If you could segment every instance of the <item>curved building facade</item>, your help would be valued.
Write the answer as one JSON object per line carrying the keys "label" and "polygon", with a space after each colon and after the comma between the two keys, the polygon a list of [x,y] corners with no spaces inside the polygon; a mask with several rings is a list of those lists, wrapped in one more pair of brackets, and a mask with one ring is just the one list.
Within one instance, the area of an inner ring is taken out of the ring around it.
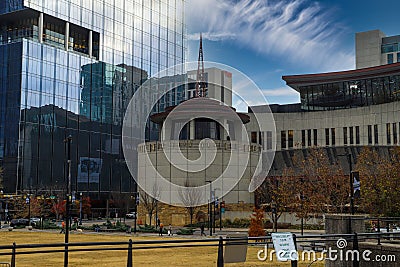
{"label": "curved building facade", "polygon": [[[356,162],[358,154],[363,146],[374,146],[383,156],[388,155],[389,147],[400,145],[400,63],[390,64],[348,71],[304,75],[282,76],[288,85],[299,92],[301,96],[301,103],[289,105],[270,105],[276,124],[276,143],[276,152],[274,163],[269,175],[280,175],[284,168],[293,166],[292,160],[295,155],[305,158],[307,149],[313,147],[320,147],[324,148],[331,162],[339,162],[345,171],[349,171],[349,165],[345,157],[336,156],[349,153],[352,155],[352,163]],[[254,142],[265,144],[265,133],[253,132],[249,123],[248,131]],[[250,115],[252,109],[259,111],[264,108],[261,106],[250,108]],[[264,145],[264,151],[268,149]]]}

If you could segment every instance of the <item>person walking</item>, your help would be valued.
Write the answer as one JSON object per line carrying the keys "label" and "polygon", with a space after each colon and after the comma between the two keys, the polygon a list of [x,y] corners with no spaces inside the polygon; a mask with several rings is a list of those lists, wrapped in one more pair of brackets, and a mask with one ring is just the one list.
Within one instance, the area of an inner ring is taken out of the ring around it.
{"label": "person walking", "polygon": [[160,223],[159,226],[159,236],[162,236],[163,234],[163,227],[164,227],[163,223]]}
{"label": "person walking", "polygon": [[60,234],[65,233],[65,221],[62,221],[61,225],[61,229]]}
{"label": "person walking", "polygon": [[201,224],[200,228],[201,230],[201,236],[204,236],[202,235],[206,236],[205,232],[204,231],[205,227],[204,224],[205,223]]}
{"label": "person walking", "polygon": [[168,236],[172,236],[172,228],[171,224],[169,224],[168,229]]}

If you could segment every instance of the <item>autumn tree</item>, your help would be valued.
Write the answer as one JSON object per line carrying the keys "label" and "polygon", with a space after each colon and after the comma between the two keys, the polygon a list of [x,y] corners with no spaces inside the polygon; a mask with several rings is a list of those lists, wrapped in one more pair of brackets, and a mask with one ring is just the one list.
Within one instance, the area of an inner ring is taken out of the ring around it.
{"label": "autumn tree", "polygon": [[293,187],[297,196],[295,203],[304,211],[296,212],[305,219],[308,214],[313,212],[320,213],[338,212],[340,213],[344,212],[345,206],[349,199],[348,197],[349,191],[348,175],[344,174],[343,170],[337,162],[330,162],[326,150],[319,148],[310,148],[308,152],[307,156],[301,159],[297,158],[294,159],[294,167],[292,167],[292,173],[296,171],[298,173],[297,186]]}
{"label": "autumn tree", "polygon": [[117,192],[113,192],[112,194],[111,192],[111,199],[110,204],[112,208],[116,208],[118,211],[120,215],[124,217],[127,212],[128,212],[130,204],[130,202],[132,202],[130,194]]}
{"label": "autumn tree", "polygon": [[391,149],[387,157],[378,154],[377,150],[366,147],[360,153],[356,167],[359,172],[361,188],[360,205],[364,211],[377,216],[400,216],[400,148],[398,147]]}
{"label": "autumn tree", "polygon": [[317,213],[336,212],[343,212],[346,204],[349,200],[348,196],[349,190],[348,175],[344,174],[342,168],[335,162],[330,162],[325,150],[320,148],[311,148],[305,156],[293,156],[293,166],[284,169],[282,175],[278,177],[267,177],[262,185],[257,191],[257,195],[263,204],[270,207],[275,205],[275,217],[270,208],[269,215],[275,225],[283,212],[292,212],[299,218],[307,220],[311,214]]}
{"label": "autumn tree", "polygon": [[256,209],[258,208],[255,208],[251,217],[251,219],[248,234],[249,232],[249,237],[253,237],[264,236],[266,235],[266,233],[264,229],[263,216],[264,218],[264,211],[262,208]]}
{"label": "autumn tree", "polygon": [[293,194],[287,179],[283,179],[280,177],[276,177],[268,176],[265,180],[263,184],[257,189],[256,194],[258,198],[259,202],[265,209],[274,226],[273,228],[277,230],[277,223],[283,212],[290,210],[288,207],[292,204],[294,195]]}

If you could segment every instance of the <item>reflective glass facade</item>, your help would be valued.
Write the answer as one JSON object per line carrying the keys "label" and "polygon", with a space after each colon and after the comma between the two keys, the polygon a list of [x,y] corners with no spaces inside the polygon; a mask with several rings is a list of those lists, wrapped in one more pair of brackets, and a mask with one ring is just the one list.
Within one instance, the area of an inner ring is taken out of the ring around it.
{"label": "reflective glass facade", "polygon": [[[62,189],[65,184],[66,150],[64,140],[68,135],[72,135],[72,190],[91,193],[94,198],[110,192],[133,192],[135,186],[124,161],[121,146],[121,132],[123,116],[130,99],[142,83],[160,71],[184,62],[185,50],[183,0],[30,0],[10,1],[0,2],[0,43],[0,161],[5,171],[3,188],[6,193],[27,190]],[[185,97],[184,88],[177,88],[163,99],[154,112],[162,111],[165,106],[177,104]],[[155,125],[149,125],[149,139],[158,132]],[[175,67],[176,74],[184,73],[183,67]],[[181,81],[176,79],[169,79],[168,83]]]}
{"label": "reflective glass facade", "polygon": [[317,110],[330,110],[357,107],[380,104],[396,101],[400,101],[400,75],[393,75],[389,76],[377,77],[372,78],[344,81],[331,83],[319,84],[304,86],[300,86],[300,90],[302,109],[310,111]]}

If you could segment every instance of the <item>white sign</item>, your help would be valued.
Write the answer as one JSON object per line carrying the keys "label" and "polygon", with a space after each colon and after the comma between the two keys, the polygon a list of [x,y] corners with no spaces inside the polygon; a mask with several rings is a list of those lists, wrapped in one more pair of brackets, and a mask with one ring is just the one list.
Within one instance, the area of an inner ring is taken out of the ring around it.
{"label": "white sign", "polygon": [[298,260],[298,256],[296,248],[294,242],[292,233],[288,232],[284,232],[280,233],[272,233],[271,235],[276,254],[278,261]]}

